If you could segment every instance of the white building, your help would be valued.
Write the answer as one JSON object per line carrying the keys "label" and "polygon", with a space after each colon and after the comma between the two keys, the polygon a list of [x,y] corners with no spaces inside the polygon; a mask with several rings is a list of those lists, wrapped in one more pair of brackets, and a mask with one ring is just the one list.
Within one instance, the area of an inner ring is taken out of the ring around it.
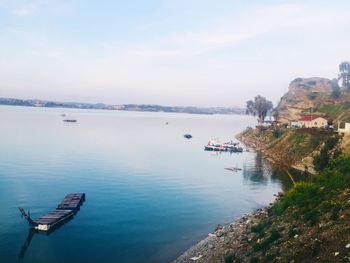
{"label": "white building", "polygon": [[327,126],[328,121],[324,118],[316,116],[310,115],[303,115],[299,120],[300,125],[304,128],[322,128]]}
{"label": "white building", "polygon": [[350,133],[350,123],[343,122],[339,122],[338,125],[338,132],[341,133]]}
{"label": "white building", "polygon": [[295,128],[302,128],[302,124],[298,121],[296,120],[292,121],[291,120],[290,127]]}

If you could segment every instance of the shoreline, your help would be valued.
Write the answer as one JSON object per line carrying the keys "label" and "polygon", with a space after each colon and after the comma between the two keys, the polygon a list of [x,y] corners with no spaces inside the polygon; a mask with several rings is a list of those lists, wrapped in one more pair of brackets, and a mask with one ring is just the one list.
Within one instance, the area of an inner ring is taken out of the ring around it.
{"label": "shoreline", "polygon": [[240,262],[245,262],[244,260],[246,255],[249,251],[250,247],[249,243],[255,235],[251,230],[252,226],[270,217],[271,215],[271,210],[276,201],[278,201],[284,194],[280,192],[274,195],[276,197],[274,201],[268,205],[261,208],[257,209],[250,213],[246,214],[232,222],[227,224],[222,227],[218,227],[213,233],[209,233],[208,236],[191,247],[172,262],[175,263],[204,262],[224,262],[228,259],[234,259]]}
{"label": "shoreline", "polygon": [[[261,153],[264,155],[264,159],[271,163],[272,165],[283,168],[287,171],[291,168],[296,170],[302,173],[306,172],[312,175],[316,175],[316,171],[312,168],[303,163],[303,159],[301,162],[292,164],[288,163],[285,162],[283,156],[279,153],[275,151],[276,152],[273,152],[269,151],[268,147],[265,143],[260,141],[257,139],[250,136],[246,136],[241,133],[235,136],[237,140],[238,140],[247,146],[252,148],[257,152]],[[306,165],[308,167],[306,171],[305,169]]]}
{"label": "shoreline", "polygon": [[[212,233],[208,233],[208,236],[197,243],[188,249],[172,262],[174,263],[207,262],[213,263],[231,261],[234,259],[240,262],[245,262],[245,256],[249,251],[250,247],[249,243],[255,235],[250,229],[253,225],[265,220],[271,216],[271,210],[277,200],[278,201],[284,195],[280,191],[278,194],[273,194],[276,198],[272,203],[242,216],[230,223],[224,225],[221,229],[217,229]],[[247,146],[252,148],[256,151],[262,153],[267,161],[274,165],[278,165],[279,159],[275,156],[269,154],[266,150],[266,144],[245,136],[240,133],[235,136],[239,141]],[[282,167],[288,167],[287,164],[283,164]]]}

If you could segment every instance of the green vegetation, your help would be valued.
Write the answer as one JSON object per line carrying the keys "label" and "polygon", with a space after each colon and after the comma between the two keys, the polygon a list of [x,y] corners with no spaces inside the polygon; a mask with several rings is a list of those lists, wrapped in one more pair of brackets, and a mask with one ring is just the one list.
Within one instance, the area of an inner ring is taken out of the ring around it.
{"label": "green vegetation", "polygon": [[310,92],[312,93],[308,94],[308,98],[311,100],[312,100],[316,99],[319,95],[319,93],[317,92]]}
{"label": "green vegetation", "polygon": [[331,158],[335,155],[339,155],[340,151],[340,150],[335,149],[335,148],[339,142],[339,138],[340,139],[338,135],[334,135],[326,140],[319,154],[314,158],[314,163],[313,161],[316,170],[321,170],[325,168],[328,164]]}
{"label": "green vegetation", "polygon": [[265,228],[271,224],[269,221],[264,221],[260,222],[256,224],[251,227],[251,232],[256,233],[261,235],[265,234],[264,233]]}
{"label": "green vegetation", "polygon": [[283,165],[286,165],[300,161],[304,157],[310,154],[314,151],[317,150],[320,145],[325,142],[330,135],[328,131],[316,129],[304,130],[297,130],[279,127],[277,128],[269,129],[261,131],[254,129],[248,129],[242,132],[242,136],[252,139],[264,144],[270,153],[274,155],[276,161]]}
{"label": "green vegetation", "polygon": [[269,248],[274,241],[278,240],[281,236],[279,232],[275,229],[272,229],[268,238],[264,239],[262,242],[256,243],[253,246],[254,251],[261,251],[259,250],[265,251]]}
{"label": "green vegetation", "polygon": [[278,201],[274,205],[271,210],[272,215],[255,223],[251,227],[252,238],[249,242],[248,252],[246,254],[247,258],[247,262],[335,262],[335,252],[339,250],[340,258],[350,258],[350,251],[345,247],[350,241],[350,227],[348,223],[350,219],[350,154],[344,154],[331,161],[326,168],[309,182],[299,182]]}
{"label": "green vegetation", "polygon": [[283,134],[283,133],[282,129],[274,129],[272,132],[272,133],[275,139],[276,138],[280,138]]}
{"label": "green vegetation", "polygon": [[335,221],[338,217],[338,214],[342,207],[339,203],[329,201],[340,194],[343,189],[350,187],[350,155],[343,155],[332,161],[326,169],[319,175],[313,178],[312,182],[300,182],[284,196],[284,198],[275,204],[274,209],[276,215],[282,215],[289,207],[291,210],[294,218],[302,218],[306,223],[313,225],[319,221],[320,216],[326,213],[330,213],[330,219]]}
{"label": "green vegetation", "polygon": [[314,108],[315,113],[316,112],[324,113],[329,117],[334,119],[341,114],[341,113],[350,108],[350,105],[346,104],[324,104]]}
{"label": "green vegetation", "polygon": [[307,84],[312,86],[316,85],[316,81],[315,80],[311,80],[307,82]]}
{"label": "green vegetation", "polygon": [[224,262],[226,263],[230,263],[234,262],[234,256],[232,255],[228,255],[224,257]]}
{"label": "green vegetation", "polygon": [[341,90],[338,84],[338,80],[337,79],[333,79],[332,82],[332,91],[331,96],[336,99],[339,98],[340,94],[341,94]]}

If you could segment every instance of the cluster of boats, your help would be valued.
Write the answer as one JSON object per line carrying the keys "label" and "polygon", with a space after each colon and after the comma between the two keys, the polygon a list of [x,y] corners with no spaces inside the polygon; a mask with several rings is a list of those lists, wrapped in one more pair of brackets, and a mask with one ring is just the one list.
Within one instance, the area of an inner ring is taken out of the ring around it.
{"label": "cluster of boats", "polygon": [[207,151],[215,151],[234,152],[243,152],[243,148],[239,146],[239,144],[240,143],[231,141],[229,142],[223,143],[219,143],[219,142],[214,140],[210,140],[206,146],[204,146],[204,150]]}

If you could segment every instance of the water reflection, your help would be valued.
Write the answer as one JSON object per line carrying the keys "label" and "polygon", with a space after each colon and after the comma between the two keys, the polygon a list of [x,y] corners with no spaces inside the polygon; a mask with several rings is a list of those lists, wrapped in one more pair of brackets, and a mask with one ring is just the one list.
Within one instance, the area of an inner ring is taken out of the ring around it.
{"label": "water reflection", "polygon": [[21,262],[23,260],[28,248],[29,248],[31,242],[35,234],[35,230],[33,228],[29,228],[26,240],[25,241],[21,247],[20,251],[18,255],[18,261]]}
{"label": "water reflection", "polygon": [[267,184],[271,181],[273,182],[277,182],[280,184],[283,191],[287,191],[293,187],[293,181],[302,181],[308,180],[309,178],[301,173],[295,170],[289,170],[288,172],[293,176],[293,180],[291,178],[286,171],[280,168],[273,166],[266,161],[260,153],[257,153],[255,157],[255,162],[251,162],[247,164],[244,164],[243,169],[243,176],[245,180],[248,180],[257,184]]}
{"label": "water reflection", "polygon": [[33,227],[29,227],[27,237],[21,247],[20,251],[18,255],[18,261],[21,262],[22,262],[28,249],[33,238],[36,234],[48,236],[60,228],[65,224],[70,221],[75,217],[73,216],[74,217],[70,217],[64,220],[60,223],[50,228],[48,231],[44,231],[46,232],[35,230]]}

